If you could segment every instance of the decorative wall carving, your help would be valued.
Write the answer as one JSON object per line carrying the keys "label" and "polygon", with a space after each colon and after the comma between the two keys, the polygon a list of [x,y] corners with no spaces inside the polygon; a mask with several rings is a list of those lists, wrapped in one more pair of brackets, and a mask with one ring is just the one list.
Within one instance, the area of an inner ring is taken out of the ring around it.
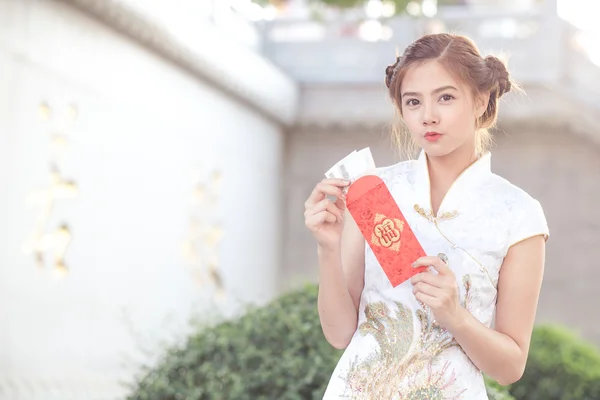
{"label": "decorative wall carving", "polygon": [[75,105],[54,109],[44,102],[39,105],[38,113],[46,124],[46,131],[49,137],[49,186],[35,191],[28,196],[27,203],[37,209],[37,218],[31,233],[23,245],[22,250],[24,254],[33,256],[37,265],[41,270],[51,266],[58,276],[64,276],[67,272],[66,253],[72,240],[72,234],[70,224],[63,220],[55,226],[51,224],[56,203],[77,197],[79,193],[77,182],[65,177],[60,168],[62,156],[69,147],[69,138],[72,126],[77,118],[78,111]]}
{"label": "decorative wall carving", "polygon": [[218,246],[225,233],[217,215],[222,182],[222,173],[215,169],[197,169],[193,171],[194,179],[194,186],[190,203],[190,210],[187,235],[182,248],[185,261],[190,268],[195,281],[203,288],[211,286],[215,291],[218,298],[225,298],[225,287],[219,267]]}

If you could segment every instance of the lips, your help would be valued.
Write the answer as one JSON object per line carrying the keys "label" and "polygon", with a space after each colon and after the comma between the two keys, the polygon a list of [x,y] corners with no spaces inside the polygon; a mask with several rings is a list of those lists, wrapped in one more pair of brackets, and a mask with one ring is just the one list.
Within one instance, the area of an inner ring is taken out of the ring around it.
{"label": "lips", "polygon": [[427,132],[425,135],[425,139],[429,141],[435,141],[441,137],[442,135],[441,133],[435,132]]}

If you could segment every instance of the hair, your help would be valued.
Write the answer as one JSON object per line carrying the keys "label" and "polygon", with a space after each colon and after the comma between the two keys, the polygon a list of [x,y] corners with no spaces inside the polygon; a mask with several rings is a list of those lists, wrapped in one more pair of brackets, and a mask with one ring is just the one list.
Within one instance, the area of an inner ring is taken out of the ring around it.
{"label": "hair", "polygon": [[399,148],[409,155],[416,153],[417,147],[403,122],[401,95],[400,90],[403,78],[409,68],[434,59],[439,62],[460,81],[468,85],[472,90],[473,97],[489,93],[489,99],[487,108],[480,118],[476,120],[476,151],[480,154],[488,150],[492,143],[492,139],[489,130],[496,125],[498,113],[498,100],[506,93],[517,87],[511,80],[504,62],[494,56],[490,55],[484,58],[473,41],[465,36],[444,33],[426,35],[420,38],[407,47],[402,55],[397,57],[395,63],[387,67],[385,82],[399,118],[393,129],[393,136]]}

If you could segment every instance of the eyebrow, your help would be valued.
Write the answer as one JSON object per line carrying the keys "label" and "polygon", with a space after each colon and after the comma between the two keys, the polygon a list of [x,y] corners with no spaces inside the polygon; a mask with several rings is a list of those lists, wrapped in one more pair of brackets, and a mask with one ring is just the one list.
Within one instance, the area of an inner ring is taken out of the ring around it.
{"label": "eyebrow", "polygon": [[[448,85],[436,89],[432,91],[432,94],[434,94],[450,89],[457,91],[459,90],[455,87],[450,85]],[[421,94],[417,92],[406,92],[402,94],[402,97],[411,96],[420,96]]]}

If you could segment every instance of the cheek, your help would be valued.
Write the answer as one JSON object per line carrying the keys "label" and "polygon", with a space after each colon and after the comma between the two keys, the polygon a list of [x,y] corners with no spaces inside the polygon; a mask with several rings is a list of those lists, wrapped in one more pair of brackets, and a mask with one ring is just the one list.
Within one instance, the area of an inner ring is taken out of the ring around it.
{"label": "cheek", "polygon": [[456,133],[463,133],[466,135],[470,134],[470,131],[475,129],[475,118],[474,114],[470,110],[466,108],[460,107],[453,109],[449,107],[446,111],[445,120],[448,125],[448,127]]}
{"label": "cheek", "polygon": [[422,125],[422,118],[420,114],[417,110],[404,110],[403,115],[403,119],[406,125],[411,132],[417,131]]}

